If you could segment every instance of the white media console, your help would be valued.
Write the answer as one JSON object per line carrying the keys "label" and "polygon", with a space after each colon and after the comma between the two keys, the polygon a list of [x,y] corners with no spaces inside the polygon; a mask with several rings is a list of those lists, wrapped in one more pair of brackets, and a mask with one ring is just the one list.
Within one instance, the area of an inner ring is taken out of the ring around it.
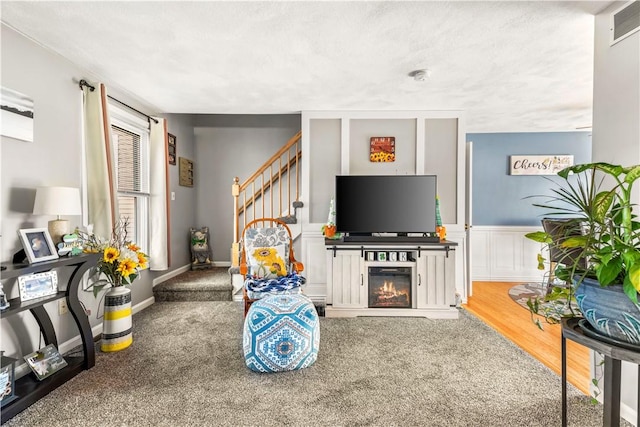
{"label": "white media console", "polygon": [[456,243],[447,241],[435,243],[416,239],[397,239],[389,238],[376,241],[369,240],[364,242],[346,242],[338,240],[326,240],[327,282],[327,290],[325,316],[330,317],[382,316],[402,316],[425,317],[437,319],[458,319],[455,290],[455,253]]}

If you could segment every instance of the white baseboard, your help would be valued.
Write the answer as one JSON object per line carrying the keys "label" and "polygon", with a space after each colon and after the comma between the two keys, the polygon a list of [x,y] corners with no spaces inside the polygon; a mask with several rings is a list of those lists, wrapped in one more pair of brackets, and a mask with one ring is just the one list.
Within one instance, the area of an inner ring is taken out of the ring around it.
{"label": "white baseboard", "polygon": [[631,424],[636,427],[640,427],[636,424],[637,416],[637,411],[632,408],[623,402],[621,402],[620,409],[620,414],[622,418],[623,418]]}
{"label": "white baseboard", "polygon": [[187,263],[187,265],[180,267],[165,274],[161,276],[159,276],[153,279],[152,284],[153,287],[170,279],[180,274],[188,271],[191,269],[191,265]]}
{"label": "white baseboard", "polygon": [[[191,263],[183,266],[169,272],[161,276],[159,276],[153,279],[152,284],[153,287],[170,279],[178,275],[186,272],[191,270]],[[214,267],[230,267],[232,262],[228,261],[214,261],[213,263]]]}

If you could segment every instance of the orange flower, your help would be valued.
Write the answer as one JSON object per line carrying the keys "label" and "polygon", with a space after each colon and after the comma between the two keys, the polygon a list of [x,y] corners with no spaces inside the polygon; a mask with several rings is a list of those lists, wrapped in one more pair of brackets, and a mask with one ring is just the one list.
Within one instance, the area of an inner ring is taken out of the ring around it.
{"label": "orange flower", "polygon": [[118,259],[118,258],[120,254],[119,250],[113,247],[107,247],[104,251],[103,258],[104,262],[110,263],[111,264]]}
{"label": "orange flower", "polygon": [[148,260],[145,254],[141,252],[137,252],[138,262],[138,264],[139,268],[144,269],[148,268],[147,267]]}
{"label": "orange flower", "polygon": [[137,252],[141,249],[135,243],[131,243],[127,245],[128,249],[134,252]]}

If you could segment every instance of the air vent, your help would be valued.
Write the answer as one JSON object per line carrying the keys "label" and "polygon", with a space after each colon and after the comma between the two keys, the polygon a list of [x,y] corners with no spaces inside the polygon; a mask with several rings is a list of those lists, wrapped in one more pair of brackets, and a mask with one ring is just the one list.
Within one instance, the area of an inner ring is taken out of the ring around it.
{"label": "air vent", "polygon": [[636,32],[640,29],[640,0],[633,0],[624,5],[622,8],[612,13],[611,18],[611,45],[612,45],[629,36]]}

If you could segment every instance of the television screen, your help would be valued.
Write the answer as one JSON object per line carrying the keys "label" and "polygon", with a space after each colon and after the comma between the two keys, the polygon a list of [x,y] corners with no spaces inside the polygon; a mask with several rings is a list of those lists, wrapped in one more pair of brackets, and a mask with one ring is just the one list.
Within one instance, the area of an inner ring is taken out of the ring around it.
{"label": "television screen", "polygon": [[345,233],[432,233],[436,231],[436,209],[437,177],[433,175],[379,175],[371,176],[352,175],[348,176],[336,176],[335,208],[336,212],[336,227],[338,232]]}

